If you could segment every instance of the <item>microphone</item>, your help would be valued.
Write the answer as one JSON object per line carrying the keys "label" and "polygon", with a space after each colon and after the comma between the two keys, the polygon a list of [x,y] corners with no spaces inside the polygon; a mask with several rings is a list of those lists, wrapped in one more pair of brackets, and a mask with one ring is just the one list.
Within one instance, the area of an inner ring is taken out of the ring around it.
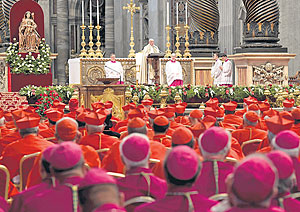
{"label": "microphone", "polygon": [[116,73],[118,73],[120,77],[120,85],[122,80],[121,79],[121,73],[115,70],[110,67],[109,68],[106,64],[104,67],[109,69]]}

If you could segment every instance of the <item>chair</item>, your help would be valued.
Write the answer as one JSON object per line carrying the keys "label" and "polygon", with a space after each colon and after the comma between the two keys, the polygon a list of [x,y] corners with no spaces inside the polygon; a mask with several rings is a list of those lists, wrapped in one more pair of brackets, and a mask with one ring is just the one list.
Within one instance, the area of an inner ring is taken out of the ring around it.
{"label": "chair", "polygon": [[152,158],[150,158],[149,161],[149,168],[152,169],[155,165],[156,164],[160,162],[160,160]]}
{"label": "chair", "polygon": [[256,152],[256,151],[258,147],[262,141],[261,139],[252,139],[254,140],[249,140],[242,143],[241,147],[244,154],[246,156],[252,153]]}
{"label": "chair", "polygon": [[227,193],[223,193],[221,194],[217,194],[209,197],[209,199],[214,200],[220,202],[223,200],[228,198],[228,194]]}
{"label": "chair", "polygon": [[233,167],[238,161],[238,160],[234,158],[230,157],[226,157],[224,161],[224,162],[232,165]]}
{"label": "chair", "polygon": [[135,208],[144,203],[148,203],[153,202],[156,200],[149,196],[139,196],[128,200],[124,203],[124,206],[127,212],[133,212]]}
{"label": "chair", "polygon": [[20,192],[24,190],[26,187],[27,179],[30,172],[33,166],[34,162],[36,158],[40,153],[41,152],[38,152],[34,153],[26,155],[23,156],[20,161],[20,171],[19,169],[20,177],[20,186],[19,190]]}
{"label": "chair", "polygon": [[105,155],[110,149],[108,148],[104,148],[102,149],[96,150],[96,152],[97,152],[100,159],[102,161]]}
{"label": "chair", "polygon": [[2,165],[0,165],[0,195],[1,196],[6,200],[8,200],[9,183],[10,181],[10,174],[6,166]]}
{"label": "chair", "polygon": [[107,172],[108,175],[112,176],[117,179],[123,178],[126,176],[124,174],[113,172]]}
{"label": "chair", "polygon": [[295,192],[297,193],[293,193],[289,195],[287,196],[290,197],[294,199],[300,200],[300,192]]}

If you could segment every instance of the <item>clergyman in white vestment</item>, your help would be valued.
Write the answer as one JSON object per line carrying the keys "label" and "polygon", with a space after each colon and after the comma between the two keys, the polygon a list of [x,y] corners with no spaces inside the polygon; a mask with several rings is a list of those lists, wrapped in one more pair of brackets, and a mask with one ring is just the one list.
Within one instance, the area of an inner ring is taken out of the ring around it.
{"label": "clergyman in white vestment", "polygon": [[166,63],[166,67],[165,70],[167,78],[167,84],[170,86],[179,86],[183,85],[183,76],[182,67],[180,63],[181,62],[176,61],[176,54],[173,53],[171,57],[171,60]]}
{"label": "clergyman in white vestment", "polygon": [[[149,64],[148,69],[148,77],[147,74],[147,64],[148,66],[147,59],[148,55],[154,53],[159,53],[160,51],[158,47],[154,45],[154,41],[155,40],[151,39],[149,40],[149,44],[145,46],[142,52],[143,53],[141,69],[140,74],[140,83],[145,83],[152,84],[154,81],[155,74],[151,64]],[[148,82],[147,80],[148,78]]]}
{"label": "clergyman in white vestment", "polygon": [[221,83],[220,84],[224,86],[232,85],[233,83],[233,78],[232,80],[233,73],[232,64],[230,60],[228,59],[226,54],[222,54],[222,59],[223,65],[220,67],[222,71]]}
{"label": "clergyman in white vestment", "polygon": [[106,62],[105,64],[105,68],[106,78],[120,78],[121,75],[121,80],[123,83],[124,71],[121,63],[115,60],[115,54],[111,54],[110,58],[111,60]]}
{"label": "clergyman in white vestment", "polygon": [[218,53],[214,53],[213,60],[214,58],[215,62],[213,66],[212,67],[211,72],[211,76],[213,80],[213,84],[215,85],[219,85],[221,84],[222,72],[221,68],[220,67],[222,66],[222,62],[219,58],[219,57]]}

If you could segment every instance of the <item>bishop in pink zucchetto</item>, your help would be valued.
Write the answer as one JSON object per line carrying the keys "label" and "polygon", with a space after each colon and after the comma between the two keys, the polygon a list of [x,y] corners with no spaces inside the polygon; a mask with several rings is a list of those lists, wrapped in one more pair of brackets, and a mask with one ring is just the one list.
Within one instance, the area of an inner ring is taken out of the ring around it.
{"label": "bishop in pink zucchetto", "polygon": [[168,186],[168,190],[165,197],[152,203],[148,203],[141,206],[136,209],[136,212],[166,212],[164,211],[180,212],[184,211],[193,212],[191,211],[200,212],[208,211],[212,206],[216,204],[216,202],[205,197],[199,194],[197,190],[192,187],[199,174],[201,170],[201,164],[199,160],[199,157],[193,149],[189,147],[184,145],[179,145],[181,146],[174,147],[166,157],[164,166],[165,174],[167,180]]}

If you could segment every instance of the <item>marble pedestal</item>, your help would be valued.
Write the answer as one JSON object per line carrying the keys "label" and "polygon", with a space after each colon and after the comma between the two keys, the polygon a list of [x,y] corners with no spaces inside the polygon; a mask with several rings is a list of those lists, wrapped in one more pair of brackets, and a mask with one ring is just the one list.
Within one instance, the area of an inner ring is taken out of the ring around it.
{"label": "marble pedestal", "polygon": [[235,84],[241,86],[247,86],[259,84],[273,84],[288,85],[288,68],[289,70],[288,64],[290,60],[295,58],[296,54],[282,53],[239,53],[241,54],[230,55],[229,59],[233,60],[235,64]]}

